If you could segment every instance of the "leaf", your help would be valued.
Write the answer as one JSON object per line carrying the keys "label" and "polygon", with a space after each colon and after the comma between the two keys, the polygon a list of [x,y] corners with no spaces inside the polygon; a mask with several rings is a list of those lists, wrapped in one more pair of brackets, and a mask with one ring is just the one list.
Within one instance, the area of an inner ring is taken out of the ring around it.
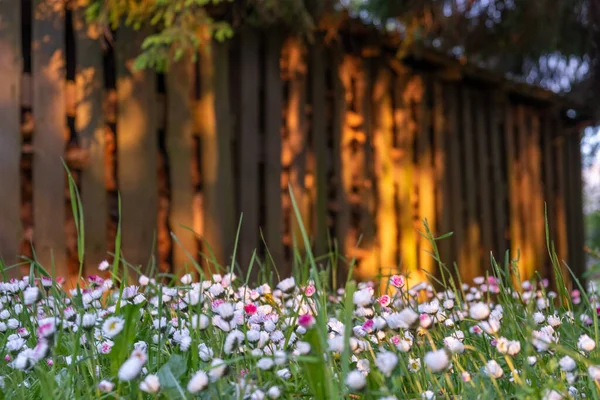
{"label": "leaf", "polygon": [[187,362],[184,358],[177,354],[173,354],[167,362],[158,370],[157,374],[160,381],[161,387],[168,388],[174,388],[179,387],[179,379],[186,373],[187,369]]}

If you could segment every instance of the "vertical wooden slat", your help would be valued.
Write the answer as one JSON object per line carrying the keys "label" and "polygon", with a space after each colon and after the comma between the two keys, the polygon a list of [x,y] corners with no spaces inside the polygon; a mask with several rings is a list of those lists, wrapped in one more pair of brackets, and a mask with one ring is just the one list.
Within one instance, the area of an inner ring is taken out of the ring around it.
{"label": "vertical wooden slat", "polygon": [[194,65],[189,58],[184,58],[178,62],[173,64],[165,75],[166,85],[167,106],[166,115],[166,151],[169,164],[170,182],[170,211],[169,220],[171,231],[179,243],[173,243],[173,272],[181,274],[190,267],[192,263],[185,251],[193,256],[197,254],[197,242],[193,234],[186,227],[193,228],[194,214],[193,159],[194,146],[193,139],[193,120],[192,115],[193,109]]}
{"label": "vertical wooden slat", "polygon": [[567,169],[565,157],[565,139],[562,124],[562,122],[557,114],[553,114],[552,120],[556,130],[554,134],[553,153],[556,171],[556,187],[555,202],[557,250],[558,256],[561,263],[568,262],[569,258],[568,232],[567,213],[567,198],[569,194],[567,188],[567,176],[566,171]]}
{"label": "vertical wooden slat", "polygon": [[336,146],[340,153],[339,174],[338,205],[339,209],[336,230],[339,236],[340,244],[344,255],[351,255],[351,251],[355,248],[358,238],[358,234],[352,225],[351,216],[351,203],[353,179],[353,156],[352,147],[354,136],[350,107],[353,101],[352,79],[353,65],[352,58],[346,55],[341,62],[339,75],[340,79],[338,93],[340,121],[340,128],[339,141]]}
{"label": "vertical wooden slat", "polygon": [[53,260],[57,276],[61,275],[68,279],[72,278],[66,265],[65,212],[66,203],[63,188],[65,188],[65,173],[60,158],[64,156],[66,129],[66,121],[64,88],[65,84],[64,3],[45,0],[37,0],[33,2],[32,53],[32,73],[35,78],[33,84],[33,106],[35,133],[33,139],[34,156],[33,175],[34,239],[38,260],[49,270]]}
{"label": "vertical wooden slat", "polygon": [[259,38],[258,30],[253,29],[247,29],[240,35],[241,47],[241,59],[240,68],[241,78],[240,99],[241,105],[240,114],[239,152],[240,162],[238,203],[243,216],[239,244],[239,260],[242,268],[247,268],[251,259],[253,251],[258,248],[259,240],[259,166],[258,162],[260,138],[259,114],[260,110],[259,97],[260,79]]}
{"label": "vertical wooden slat", "polygon": [[312,90],[312,134],[313,146],[315,153],[315,180],[314,184],[316,189],[315,210],[313,214],[315,231],[315,246],[316,254],[321,255],[326,253],[328,244],[327,243],[327,179],[328,165],[327,144],[326,89],[326,79],[325,51],[320,38],[314,44],[312,52],[311,64]]}
{"label": "vertical wooden slat", "polygon": [[281,159],[281,137],[283,90],[280,66],[281,44],[280,35],[272,34],[266,34],[265,75],[265,173],[265,198],[266,226],[265,241],[276,267],[281,270],[284,266],[283,262],[284,256],[282,236],[283,232],[282,214]]}
{"label": "vertical wooden slat", "polygon": [[[448,122],[445,115],[446,109],[444,84],[440,81],[436,79],[433,83],[433,99],[434,147],[435,151],[434,156],[434,167],[436,192],[435,197],[436,217],[438,224],[436,231],[438,235],[443,235],[452,231],[451,216],[452,205],[450,200],[451,184],[449,170],[449,165],[450,161],[448,153],[447,136],[448,131],[447,126]],[[452,244],[450,238],[446,238],[437,243],[440,253],[441,261],[447,264],[452,261]]]}
{"label": "vertical wooden slat", "polygon": [[4,194],[0,197],[0,257],[6,265],[10,265],[17,261],[22,230],[20,218],[20,156],[21,152],[20,119],[21,75],[22,68],[21,47],[20,6],[0,1],[0,74],[2,81],[0,88],[0,185]]}
{"label": "vertical wooden slat", "polygon": [[466,263],[462,265],[460,269],[462,276],[468,279],[481,274],[481,227],[478,218],[477,181],[476,183],[475,160],[475,130],[473,124],[473,111],[475,108],[471,97],[472,89],[464,85],[461,91],[462,121],[463,140],[462,145],[464,149],[464,164],[466,199],[466,233],[465,242],[461,250],[465,251],[466,255],[465,259]]}
{"label": "vertical wooden slat", "polygon": [[[418,109],[419,113],[418,117],[419,125],[417,140],[417,159],[416,163],[417,167],[418,203],[418,219],[414,228],[422,232],[426,231],[422,222],[426,219],[432,232],[436,232],[435,193],[435,174],[433,160],[432,121],[432,115],[431,104],[433,95],[431,81],[429,76],[425,75],[421,78],[423,81],[423,95]],[[418,253],[419,267],[428,272],[433,274],[434,259],[427,253],[432,251],[430,243],[422,236],[418,235]]]}
{"label": "vertical wooden slat", "polygon": [[531,172],[529,164],[529,149],[531,132],[527,123],[527,113],[526,106],[520,104],[516,106],[516,115],[517,137],[516,142],[518,150],[519,185],[519,189],[515,196],[518,203],[518,220],[521,225],[521,235],[518,239],[518,247],[520,254],[519,270],[521,279],[528,279],[535,269],[535,257],[534,242],[535,234],[533,225],[530,218],[532,210],[532,205],[533,185]]}
{"label": "vertical wooden slat", "polygon": [[[306,95],[306,49],[299,38],[290,38],[287,45],[288,57],[288,72],[289,76],[287,105],[285,122],[287,131],[287,139],[284,143],[282,155],[282,166],[289,168],[289,183],[305,228],[309,220],[308,215],[305,180],[306,172],[306,123],[304,114]],[[289,213],[291,238],[300,249],[304,249],[304,243],[299,229],[300,225],[291,206],[291,200]]]}
{"label": "vertical wooden slat", "polygon": [[414,189],[415,185],[415,170],[413,162],[414,152],[414,144],[418,129],[418,122],[413,114],[412,110],[420,103],[423,89],[421,80],[416,76],[401,74],[398,78],[394,91],[396,98],[397,109],[395,112],[398,142],[398,147],[401,154],[398,164],[398,204],[400,239],[399,247],[401,267],[410,275],[411,280],[418,281],[424,277],[417,271],[418,266],[417,259],[417,233],[413,222],[415,195]]}
{"label": "vertical wooden slat", "polygon": [[545,109],[542,114],[542,126],[541,131],[543,170],[544,176],[544,180],[543,184],[545,205],[547,212],[549,233],[551,241],[556,242],[556,207],[554,195],[555,193],[556,172],[554,160],[553,148],[555,127],[552,122],[551,117],[552,109]]}
{"label": "vertical wooden slat", "polygon": [[375,150],[375,172],[378,204],[376,210],[377,240],[380,253],[380,265],[383,274],[394,273],[397,266],[397,221],[395,201],[395,193],[393,161],[392,159],[394,128],[392,101],[392,80],[391,71],[385,67],[380,67],[375,81],[373,93],[373,108],[375,113],[373,139]]}
{"label": "vertical wooden slat", "polygon": [[503,143],[503,138],[506,133],[502,129],[505,113],[504,108],[507,106],[498,92],[492,92],[490,104],[490,123],[489,121],[491,147],[490,151],[492,166],[492,184],[494,189],[492,193],[494,199],[493,206],[493,210],[495,217],[494,254],[497,259],[503,259],[503,254],[507,250],[506,241],[506,234],[507,218],[505,210],[505,203],[507,199],[507,188],[508,184],[505,180],[502,169],[504,164],[502,157],[504,157],[503,150],[505,146]]}
{"label": "vertical wooden slat", "polygon": [[103,111],[104,94],[103,87],[103,51],[101,45],[102,31],[100,25],[87,25],[85,18],[85,8],[81,6],[75,9],[73,15],[75,33],[76,65],[76,101],[75,124],[80,146],[88,152],[88,163],[81,175],[81,195],[83,206],[85,226],[85,265],[87,273],[92,273],[98,265],[107,255],[108,221],[108,203],[105,182],[105,121]]}
{"label": "vertical wooden slat", "polygon": [[459,96],[457,84],[449,84],[446,91],[445,102],[447,105],[447,135],[449,158],[449,168],[450,194],[452,207],[451,216],[451,222],[453,233],[451,244],[453,248],[453,261],[457,262],[461,272],[467,264],[467,250],[465,246],[465,222],[464,218],[465,198],[463,191],[463,177],[461,171],[461,165],[464,161],[461,155],[461,128],[459,124]]}
{"label": "vertical wooden slat", "polygon": [[477,188],[477,192],[479,196],[480,210],[479,219],[481,223],[481,229],[482,265],[483,269],[489,268],[489,255],[493,248],[492,200],[493,194],[491,190],[491,177],[489,173],[489,164],[491,161],[491,156],[488,144],[490,133],[487,128],[487,118],[485,92],[479,91],[473,91],[473,105],[472,110],[475,115],[475,125],[476,161],[477,166],[475,170],[478,182]]}
{"label": "vertical wooden slat", "polygon": [[[347,240],[350,223],[350,211],[348,199],[349,182],[347,176],[347,169],[343,169],[346,162],[346,152],[345,147],[348,141],[347,136],[349,132],[346,126],[346,113],[348,98],[347,89],[349,84],[350,76],[349,65],[346,58],[342,54],[341,48],[337,47],[334,54],[334,63],[335,63],[333,84],[334,98],[333,144],[334,152],[334,181],[336,189],[335,202],[335,235],[334,240],[337,240],[339,251],[342,256],[346,256],[349,249]],[[339,278],[343,279],[342,267],[340,269]]]}
{"label": "vertical wooden slat", "polygon": [[567,214],[569,242],[569,266],[573,271],[576,276],[580,276],[585,270],[585,259],[583,251],[584,239],[582,185],[581,153],[580,146],[580,133],[575,126],[566,126],[566,142],[565,151],[566,151],[568,190],[570,199],[567,205]]}
{"label": "vertical wooden slat", "polygon": [[533,252],[534,260],[532,264],[533,271],[545,272],[544,268],[546,265],[547,257],[544,227],[544,209],[542,179],[542,160],[540,146],[540,117],[537,110],[530,109],[528,114],[531,121],[531,131],[529,136],[528,151],[527,158],[528,158],[531,177],[532,191],[532,195],[530,199],[530,209],[528,213],[529,217],[527,221],[532,227]]}
{"label": "vertical wooden slat", "polygon": [[116,134],[118,171],[117,176],[122,205],[121,209],[122,249],[125,259],[134,265],[146,265],[151,256],[157,230],[158,198],[158,141],[156,88],[154,72],[134,70],[133,63],[144,37],[143,32],[136,32],[128,28],[122,28],[117,32],[116,49],[116,62],[118,109]]}

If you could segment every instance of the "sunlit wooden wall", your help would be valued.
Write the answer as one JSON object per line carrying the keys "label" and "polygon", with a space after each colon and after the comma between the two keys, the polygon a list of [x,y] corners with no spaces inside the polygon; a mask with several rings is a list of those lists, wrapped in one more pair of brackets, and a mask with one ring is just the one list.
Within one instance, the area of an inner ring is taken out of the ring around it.
{"label": "sunlit wooden wall", "polygon": [[366,49],[360,39],[345,31],[337,40],[324,41],[318,34],[311,44],[277,31],[245,30],[226,44],[206,39],[196,63],[188,61],[173,65],[166,74],[134,70],[133,61],[145,33],[124,29],[111,33],[86,25],[82,11],[42,0],[23,0],[21,9],[0,1],[0,239],[0,253],[7,265],[16,262],[18,253],[36,257],[49,268],[53,261],[57,274],[73,277],[77,274],[76,235],[66,177],[60,158],[64,157],[79,185],[85,212],[85,262],[88,274],[113,251],[118,218],[118,192],[121,198],[122,254],[133,265],[155,264],[160,270],[180,273],[191,266],[190,255],[206,266],[210,258],[227,265],[233,251],[239,215],[243,214],[236,260],[244,270],[254,255],[264,263],[273,261],[286,274],[304,247],[288,190],[290,186],[318,256],[337,246],[344,257],[357,259],[356,276],[363,279],[402,270],[417,280],[437,271],[429,245],[421,235],[425,218],[436,236],[452,231],[454,235],[437,243],[443,260],[450,268],[455,262],[467,280],[488,271],[490,252],[502,259],[508,249],[515,258],[520,251],[520,271],[523,276],[549,272],[543,213],[546,203],[550,234],[560,258],[580,273],[583,269],[580,127],[565,116],[566,105],[550,94],[536,95],[521,88],[427,60],[396,59],[392,48]]}

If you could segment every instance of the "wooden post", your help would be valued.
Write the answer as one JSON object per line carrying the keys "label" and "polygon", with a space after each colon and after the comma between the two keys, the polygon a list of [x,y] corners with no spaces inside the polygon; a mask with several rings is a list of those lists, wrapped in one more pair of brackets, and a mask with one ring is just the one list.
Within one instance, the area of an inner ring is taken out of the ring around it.
{"label": "wooden post", "polygon": [[327,179],[328,165],[327,142],[326,89],[326,53],[323,47],[322,39],[318,39],[314,44],[311,58],[312,96],[312,134],[313,146],[315,153],[315,166],[314,171],[315,179],[313,184],[316,191],[316,198],[314,201],[314,211],[313,215],[314,219],[315,249],[317,255],[322,255],[326,253],[328,249],[327,236],[328,230],[327,217],[327,196],[328,184]]}
{"label": "wooden post", "polygon": [[[419,125],[417,140],[417,158],[418,212],[419,218],[415,229],[424,233],[424,228],[423,221],[427,220],[432,232],[436,233],[436,219],[435,206],[436,202],[435,193],[435,178],[432,134],[432,113],[431,106],[432,86],[429,76],[423,75],[421,78],[423,82],[423,93],[419,108],[419,113],[418,117]],[[422,270],[430,273],[434,273],[434,260],[428,252],[431,253],[432,249],[429,243],[423,236],[418,235],[418,254],[419,266]]]}
{"label": "wooden post", "polygon": [[0,3],[0,74],[2,81],[0,88],[0,184],[3,194],[0,198],[0,257],[5,265],[13,265],[17,260],[23,228],[20,219],[20,169],[21,147],[20,124],[21,98],[21,74],[22,70],[21,47],[21,23],[20,6],[5,1]]}
{"label": "wooden post", "polygon": [[[531,122],[531,132],[529,138],[527,159],[528,158],[531,177],[532,190],[532,194],[530,198],[530,208],[527,214],[529,216],[526,221],[532,226],[533,254],[534,259],[531,272],[538,271],[543,274],[547,265],[547,256],[545,235],[544,228],[544,207],[542,181],[542,161],[540,145],[540,118],[539,114],[536,110],[530,109],[528,115]],[[527,278],[533,277],[529,275]]]}
{"label": "wooden post", "polygon": [[473,125],[473,112],[474,108],[473,99],[471,95],[473,89],[463,86],[461,93],[463,139],[462,145],[464,148],[464,167],[466,184],[465,185],[466,191],[465,195],[467,204],[466,211],[466,234],[465,243],[462,250],[466,252],[465,257],[466,264],[461,265],[460,269],[462,276],[466,279],[472,278],[482,273],[481,266],[481,228],[478,214],[477,185],[475,168],[475,131]]}
{"label": "wooden post", "polygon": [[99,263],[107,257],[108,222],[108,203],[105,182],[105,123],[103,111],[104,92],[103,87],[103,51],[101,46],[102,32],[100,25],[87,25],[85,18],[85,10],[84,5],[80,5],[74,9],[73,15],[76,43],[76,107],[75,124],[81,148],[86,150],[88,154],[88,163],[81,175],[81,196],[83,205],[85,233],[85,267],[87,273],[93,274]]}
{"label": "wooden post", "polygon": [[288,188],[282,188],[281,181],[282,166],[281,161],[281,142],[283,90],[280,67],[281,48],[282,42],[279,34],[268,33],[265,38],[266,42],[265,65],[265,129],[265,210],[266,214],[265,223],[265,241],[276,267],[280,270],[280,274],[288,275],[284,265],[282,206],[282,191]]}
{"label": "wooden post", "polygon": [[65,277],[69,284],[73,284],[73,274],[67,268],[65,228],[66,202],[64,189],[66,185],[65,174],[61,159],[64,155],[66,134],[66,108],[64,92],[65,81],[64,2],[54,2],[46,0],[35,0],[33,4],[32,51],[33,98],[33,108],[35,132],[33,137],[34,159],[33,172],[34,242],[37,258],[48,271],[54,271],[56,275]]}
{"label": "wooden post", "polygon": [[[259,242],[259,214],[260,210],[259,197],[259,152],[261,136],[259,123],[260,103],[260,84],[259,34],[256,29],[250,28],[243,31],[240,36],[241,47],[240,77],[241,81],[240,96],[241,107],[239,111],[240,119],[239,130],[239,184],[238,203],[243,216],[239,242],[239,260],[243,271],[247,269],[254,250],[258,248]],[[256,277],[257,268],[254,269]]]}
{"label": "wooden post", "polygon": [[567,215],[567,198],[569,195],[567,187],[567,181],[568,177],[566,173],[567,168],[565,158],[565,139],[562,122],[556,112],[553,116],[553,125],[557,127],[553,141],[553,152],[556,168],[556,195],[555,193],[557,251],[559,259],[563,264],[569,261],[568,228]]}
{"label": "wooden post", "polygon": [[146,266],[156,249],[155,239],[157,232],[158,198],[158,127],[155,76],[154,72],[134,70],[133,65],[134,60],[139,51],[144,35],[129,28],[123,27],[117,32],[116,49],[116,62],[118,109],[116,135],[117,141],[118,182],[122,205],[121,214],[122,228],[122,249],[125,260],[136,266]]}
{"label": "wooden post", "polygon": [[375,173],[378,203],[376,211],[377,237],[378,247],[381,255],[380,260],[380,265],[383,275],[395,273],[398,263],[397,258],[398,254],[397,250],[398,240],[396,207],[395,202],[395,181],[392,156],[393,148],[394,127],[392,101],[392,79],[391,72],[385,65],[379,68],[373,91],[373,108],[375,112],[373,139],[375,150]]}
{"label": "wooden post", "polygon": [[178,62],[173,64],[165,76],[166,82],[167,109],[166,120],[166,148],[169,165],[171,192],[169,221],[172,232],[180,243],[173,242],[173,273],[182,274],[188,270],[192,263],[185,250],[193,256],[197,255],[198,248],[195,235],[186,228],[193,229],[194,213],[194,196],[193,173],[192,169],[194,164],[193,121],[192,115],[193,109],[194,65],[189,57],[184,57]]}

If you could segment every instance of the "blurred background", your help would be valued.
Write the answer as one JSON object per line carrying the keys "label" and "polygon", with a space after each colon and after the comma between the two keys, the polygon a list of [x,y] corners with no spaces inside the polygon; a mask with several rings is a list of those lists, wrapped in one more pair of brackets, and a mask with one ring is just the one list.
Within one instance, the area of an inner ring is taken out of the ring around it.
{"label": "blurred background", "polygon": [[[0,0],[0,254],[6,265],[31,257],[66,277],[76,276],[81,262],[90,274],[101,260],[110,259],[117,249],[135,266],[179,274],[197,264],[206,269],[234,261],[240,272],[273,264],[284,274],[302,266],[301,227],[305,227],[321,263],[341,272],[355,262],[357,278],[371,278],[401,270],[420,280],[442,267],[428,253],[434,251],[423,236],[425,219],[433,236],[451,235],[437,242],[442,262],[468,279],[490,270],[490,253],[501,261],[519,258],[519,272],[525,277],[552,272],[548,246],[579,276],[600,269],[600,168],[598,123],[600,83],[600,4],[594,0],[137,0]],[[82,209],[70,181],[78,186]],[[303,219],[295,218],[294,202]]]}

